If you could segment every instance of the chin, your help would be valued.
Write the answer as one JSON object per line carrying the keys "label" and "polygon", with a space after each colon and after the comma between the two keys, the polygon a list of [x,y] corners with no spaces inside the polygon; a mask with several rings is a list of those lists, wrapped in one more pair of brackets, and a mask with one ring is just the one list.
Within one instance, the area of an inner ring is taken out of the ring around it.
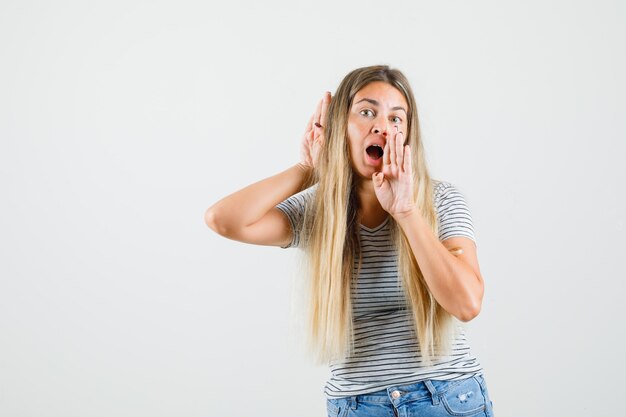
{"label": "chin", "polygon": [[353,168],[353,175],[359,179],[360,180],[372,180],[372,176],[375,172],[379,172],[373,167],[368,167],[358,170]]}
{"label": "chin", "polygon": [[373,174],[382,170],[382,164],[380,164],[380,167],[373,166],[364,162],[358,165],[356,165],[352,160],[351,165],[353,175],[357,178],[361,180],[372,180],[372,176]]}

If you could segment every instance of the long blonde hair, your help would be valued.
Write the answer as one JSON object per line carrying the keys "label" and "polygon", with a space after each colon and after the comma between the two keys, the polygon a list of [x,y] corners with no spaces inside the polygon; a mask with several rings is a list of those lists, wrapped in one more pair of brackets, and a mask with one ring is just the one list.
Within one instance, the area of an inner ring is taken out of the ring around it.
{"label": "long blonde hair", "polygon": [[[383,81],[398,89],[404,96],[408,104],[408,128],[407,143],[411,146],[415,201],[421,214],[436,237],[438,232],[436,212],[433,202],[433,183],[427,169],[414,96],[407,80],[400,71],[386,66],[369,66],[351,71],[341,82],[329,106],[326,119],[322,123],[325,128],[325,141],[316,167],[305,188],[317,183],[315,197],[305,209],[302,234],[305,264],[305,271],[308,275],[310,294],[308,309],[308,346],[319,364],[341,359],[354,352],[353,314],[350,290],[356,285],[361,265],[361,249],[359,243],[359,203],[356,192],[356,176],[352,170],[347,136],[348,116],[355,95],[362,88],[373,81]],[[396,222],[390,218],[391,235],[398,253],[398,269],[408,306],[411,310],[422,358],[426,364],[431,364],[435,355],[448,353],[452,336],[452,316],[440,306],[429,290],[406,237]],[[354,261],[358,258],[358,270],[354,271]]]}

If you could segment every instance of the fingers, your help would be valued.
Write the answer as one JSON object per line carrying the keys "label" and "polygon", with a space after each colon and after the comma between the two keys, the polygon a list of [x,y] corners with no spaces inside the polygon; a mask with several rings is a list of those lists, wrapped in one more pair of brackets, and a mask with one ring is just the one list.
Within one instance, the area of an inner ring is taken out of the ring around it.
{"label": "fingers", "polygon": [[402,132],[397,132],[394,141],[396,153],[396,163],[398,167],[402,167],[403,165],[403,160],[404,156],[403,147],[404,136],[403,136]]}
{"label": "fingers", "polygon": [[383,151],[383,164],[386,165],[390,165],[391,161],[390,154],[389,148],[390,149],[390,140],[386,141]]}
{"label": "fingers", "polygon": [[304,140],[308,143],[312,142],[313,136],[313,122],[314,116],[312,115],[309,120],[305,129],[304,138]]}
{"label": "fingers", "polygon": [[384,180],[384,174],[381,172],[377,172],[373,174],[372,177],[373,182],[376,187],[381,187]]}
{"label": "fingers", "polygon": [[392,166],[396,164],[397,164],[397,148],[395,145],[395,136],[391,135],[390,139],[388,140],[390,153],[390,163]]}
{"label": "fingers", "polygon": [[315,112],[313,116],[313,123],[320,123],[321,110],[323,101],[323,100],[324,99],[320,100],[316,108]]}
{"label": "fingers", "polygon": [[405,138],[403,133],[398,131],[396,126],[396,133],[392,135],[387,141],[384,148],[383,157],[383,164],[400,169],[406,172],[411,168],[410,153],[410,148],[408,145],[404,145]]}
{"label": "fingers", "polygon": [[305,130],[303,145],[306,147],[305,158],[312,160],[314,167],[324,142],[324,128],[323,123],[325,123],[326,116],[331,98],[331,92],[325,92],[324,96],[318,103],[315,111],[309,120]]}
{"label": "fingers", "polygon": [[324,98],[322,99],[322,103],[320,115],[320,120],[318,120],[318,123],[325,127],[327,111],[330,104],[331,97],[331,93],[327,91],[324,95]]}
{"label": "fingers", "polygon": [[331,98],[331,93],[327,91],[324,96],[320,101],[314,115],[314,124],[319,125],[323,127],[326,122],[326,117]]}
{"label": "fingers", "polygon": [[330,92],[325,92],[324,96],[318,105],[314,119],[315,131],[317,136],[321,142],[324,142],[324,134],[323,130],[325,127],[326,121],[326,117],[331,98]]}
{"label": "fingers", "polygon": [[404,146],[404,159],[403,168],[404,172],[408,173],[412,173],[411,150],[409,145],[408,144]]}
{"label": "fingers", "polygon": [[306,137],[307,143],[310,145],[308,146],[312,145],[312,144],[314,140],[314,133],[313,129],[310,129],[307,133]]}

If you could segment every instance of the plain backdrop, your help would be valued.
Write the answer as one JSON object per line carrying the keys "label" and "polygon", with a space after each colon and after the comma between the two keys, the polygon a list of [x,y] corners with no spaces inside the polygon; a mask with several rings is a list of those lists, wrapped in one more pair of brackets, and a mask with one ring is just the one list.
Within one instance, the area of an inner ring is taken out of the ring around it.
{"label": "plain backdrop", "polygon": [[0,413],[1,417],[170,416],[325,416],[323,386],[330,370],[312,364],[299,346],[290,293],[297,282],[297,250],[243,244],[220,237],[204,225],[203,212],[221,197],[299,163],[299,145],[307,121],[325,90],[333,92],[347,72],[365,65],[386,64],[405,72],[415,92],[429,167],[433,176],[453,183],[464,193],[474,219],[479,259],[486,286],[482,313],[468,325],[469,342],[484,368],[497,417],[613,415],[622,408],[623,344],[626,333],[623,323],[626,150],[626,8],[621,1],[352,1],[348,2],[74,1],[0,1]]}

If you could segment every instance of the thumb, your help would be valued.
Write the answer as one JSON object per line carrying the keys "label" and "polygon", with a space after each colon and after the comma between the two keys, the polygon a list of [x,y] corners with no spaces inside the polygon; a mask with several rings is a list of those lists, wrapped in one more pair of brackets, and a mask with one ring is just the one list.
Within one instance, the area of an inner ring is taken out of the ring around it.
{"label": "thumb", "polygon": [[384,174],[381,172],[375,172],[372,177],[375,187],[379,187],[382,185],[384,178]]}

